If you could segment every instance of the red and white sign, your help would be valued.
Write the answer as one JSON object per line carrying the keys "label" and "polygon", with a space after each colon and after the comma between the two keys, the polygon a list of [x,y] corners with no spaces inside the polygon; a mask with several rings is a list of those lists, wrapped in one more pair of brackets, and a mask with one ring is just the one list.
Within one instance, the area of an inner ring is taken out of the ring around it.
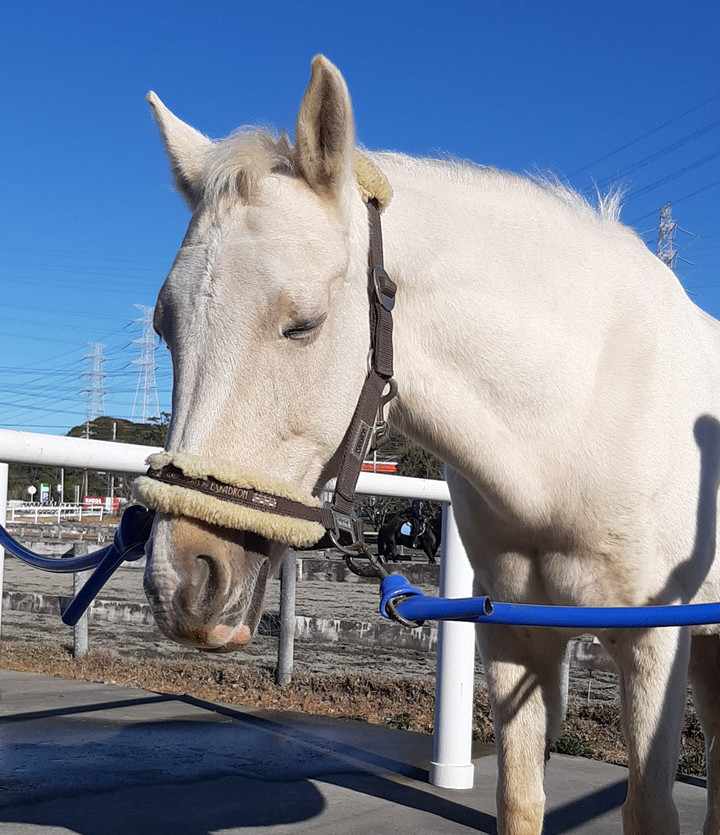
{"label": "red and white sign", "polygon": [[364,461],[362,465],[362,472],[372,472],[390,474],[397,474],[397,463],[389,461]]}
{"label": "red and white sign", "polygon": [[119,500],[115,498],[95,496],[85,496],[83,499],[83,507],[90,509],[90,508],[103,507],[106,512],[114,514],[119,514]]}

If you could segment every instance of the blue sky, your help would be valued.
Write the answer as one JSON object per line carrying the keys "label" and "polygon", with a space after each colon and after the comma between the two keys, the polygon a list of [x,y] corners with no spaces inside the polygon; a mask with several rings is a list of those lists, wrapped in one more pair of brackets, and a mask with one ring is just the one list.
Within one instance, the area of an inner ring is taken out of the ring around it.
{"label": "blue sky", "polygon": [[[658,208],[670,200],[678,226],[678,275],[696,303],[718,318],[720,307],[720,5],[706,2],[471,2],[292,2],[130,2],[107,4],[68,1],[5,4],[0,32],[0,182],[0,283],[3,317],[0,326],[0,427],[62,434],[85,419],[89,342],[105,344],[105,414],[130,418],[137,385],[140,353],[137,304],[151,306],[184,234],[188,212],[172,189],[167,165],[144,95],[153,88],[178,115],[212,137],[224,136],[240,124],[257,123],[292,129],[313,54],[323,52],[342,69],[353,97],[358,137],[366,147],[424,155],[450,154],[517,172],[553,171],[582,191],[620,181],[627,191],[622,217],[655,249]],[[164,347],[156,353],[160,407],[168,410],[172,375]]]}

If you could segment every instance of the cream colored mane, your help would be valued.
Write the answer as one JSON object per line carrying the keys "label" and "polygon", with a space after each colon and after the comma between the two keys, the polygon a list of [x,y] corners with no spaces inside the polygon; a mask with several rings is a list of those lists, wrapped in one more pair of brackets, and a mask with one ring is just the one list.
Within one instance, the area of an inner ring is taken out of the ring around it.
{"label": "cream colored mane", "polygon": [[[208,205],[217,205],[225,201],[251,202],[256,198],[258,182],[270,174],[280,174],[297,177],[301,176],[296,164],[294,148],[285,132],[277,133],[265,128],[245,127],[234,132],[227,138],[211,143],[203,161],[199,188],[195,186],[193,198],[202,200]],[[392,198],[392,188],[385,176],[367,153],[357,149],[354,161],[354,174],[364,202],[374,198],[378,200],[381,210],[385,209]]]}
{"label": "cream colored mane", "polygon": [[[406,171],[415,172],[424,179],[429,173],[438,175],[446,181],[475,188],[484,180],[486,184],[511,190],[539,191],[585,216],[612,223],[619,222],[622,194],[620,189],[612,189],[605,195],[598,193],[595,204],[553,175],[524,176],[460,159],[416,158],[394,152],[374,152],[358,149],[355,154],[353,170],[363,199],[377,198],[383,211],[392,200],[392,185],[383,172],[383,162],[401,163]],[[199,192],[193,195],[209,205],[216,205],[225,200],[250,202],[255,199],[259,182],[271,173],[300,177],[295,157],[295,150],[287,134],[264,128],[248,126],[238,129],[226,138],[212,142],[203,161]]]}

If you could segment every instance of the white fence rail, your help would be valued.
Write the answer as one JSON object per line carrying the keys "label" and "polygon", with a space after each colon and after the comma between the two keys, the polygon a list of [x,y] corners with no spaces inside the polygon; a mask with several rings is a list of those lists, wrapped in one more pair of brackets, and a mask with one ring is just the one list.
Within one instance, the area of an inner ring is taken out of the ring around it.
{"label": "white fence rail", "polygon": [[69,503],[57,505],[44,504],[37,502],[24,502],[19,504],[13,503],[7,503],[6,518],[8,522],[32,521],[37,523],[39,520],[54,519],[59,522],[65,519],[80,521],[84,518],[94,518],[101,522],[106,512],[104,505],[90,506],[85,506],[81,504]]}
{"label": "white fence rail", "polygon": [[[439,626],[433,759],[430,765],[430,783],[447,788],[462,789],[472,788],[473,768],[471,757],[475,643],[473,624],[442,621]],[[139,474],[146,470],[145,459],[158,448],[0,429],[0,465],[0,523],[5,524],[8,463],[20,463]],[[361,473],[357,491],[369,495],[437,500],[444,503],[440,595],[446,597],[466,597],[472,595],[472,572],[460,541],[449,504],[450,496],[445,482],[419,479],[374,473]],[[4,551],[0,548],[0,630]]]}

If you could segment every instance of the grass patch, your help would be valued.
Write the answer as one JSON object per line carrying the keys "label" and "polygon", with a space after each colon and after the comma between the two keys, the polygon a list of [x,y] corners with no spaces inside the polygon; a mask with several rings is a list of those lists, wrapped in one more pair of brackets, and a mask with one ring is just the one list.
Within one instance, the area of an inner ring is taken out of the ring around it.
{"label": "grass patch", "polygon": [[415,720],[411,714],[407,712],[402,712],[397,714],[387,721],[387,725],[391,728],[401,730],[412,730],[415,724]]}
{"label": "grass patch", "polygon": [[555,753],[588,758],[592,759],[594,754],[594,750],[590,743],[589,739],[573,729],[567,729],[562,732],[559,738],[551,748],[551,752]]}

